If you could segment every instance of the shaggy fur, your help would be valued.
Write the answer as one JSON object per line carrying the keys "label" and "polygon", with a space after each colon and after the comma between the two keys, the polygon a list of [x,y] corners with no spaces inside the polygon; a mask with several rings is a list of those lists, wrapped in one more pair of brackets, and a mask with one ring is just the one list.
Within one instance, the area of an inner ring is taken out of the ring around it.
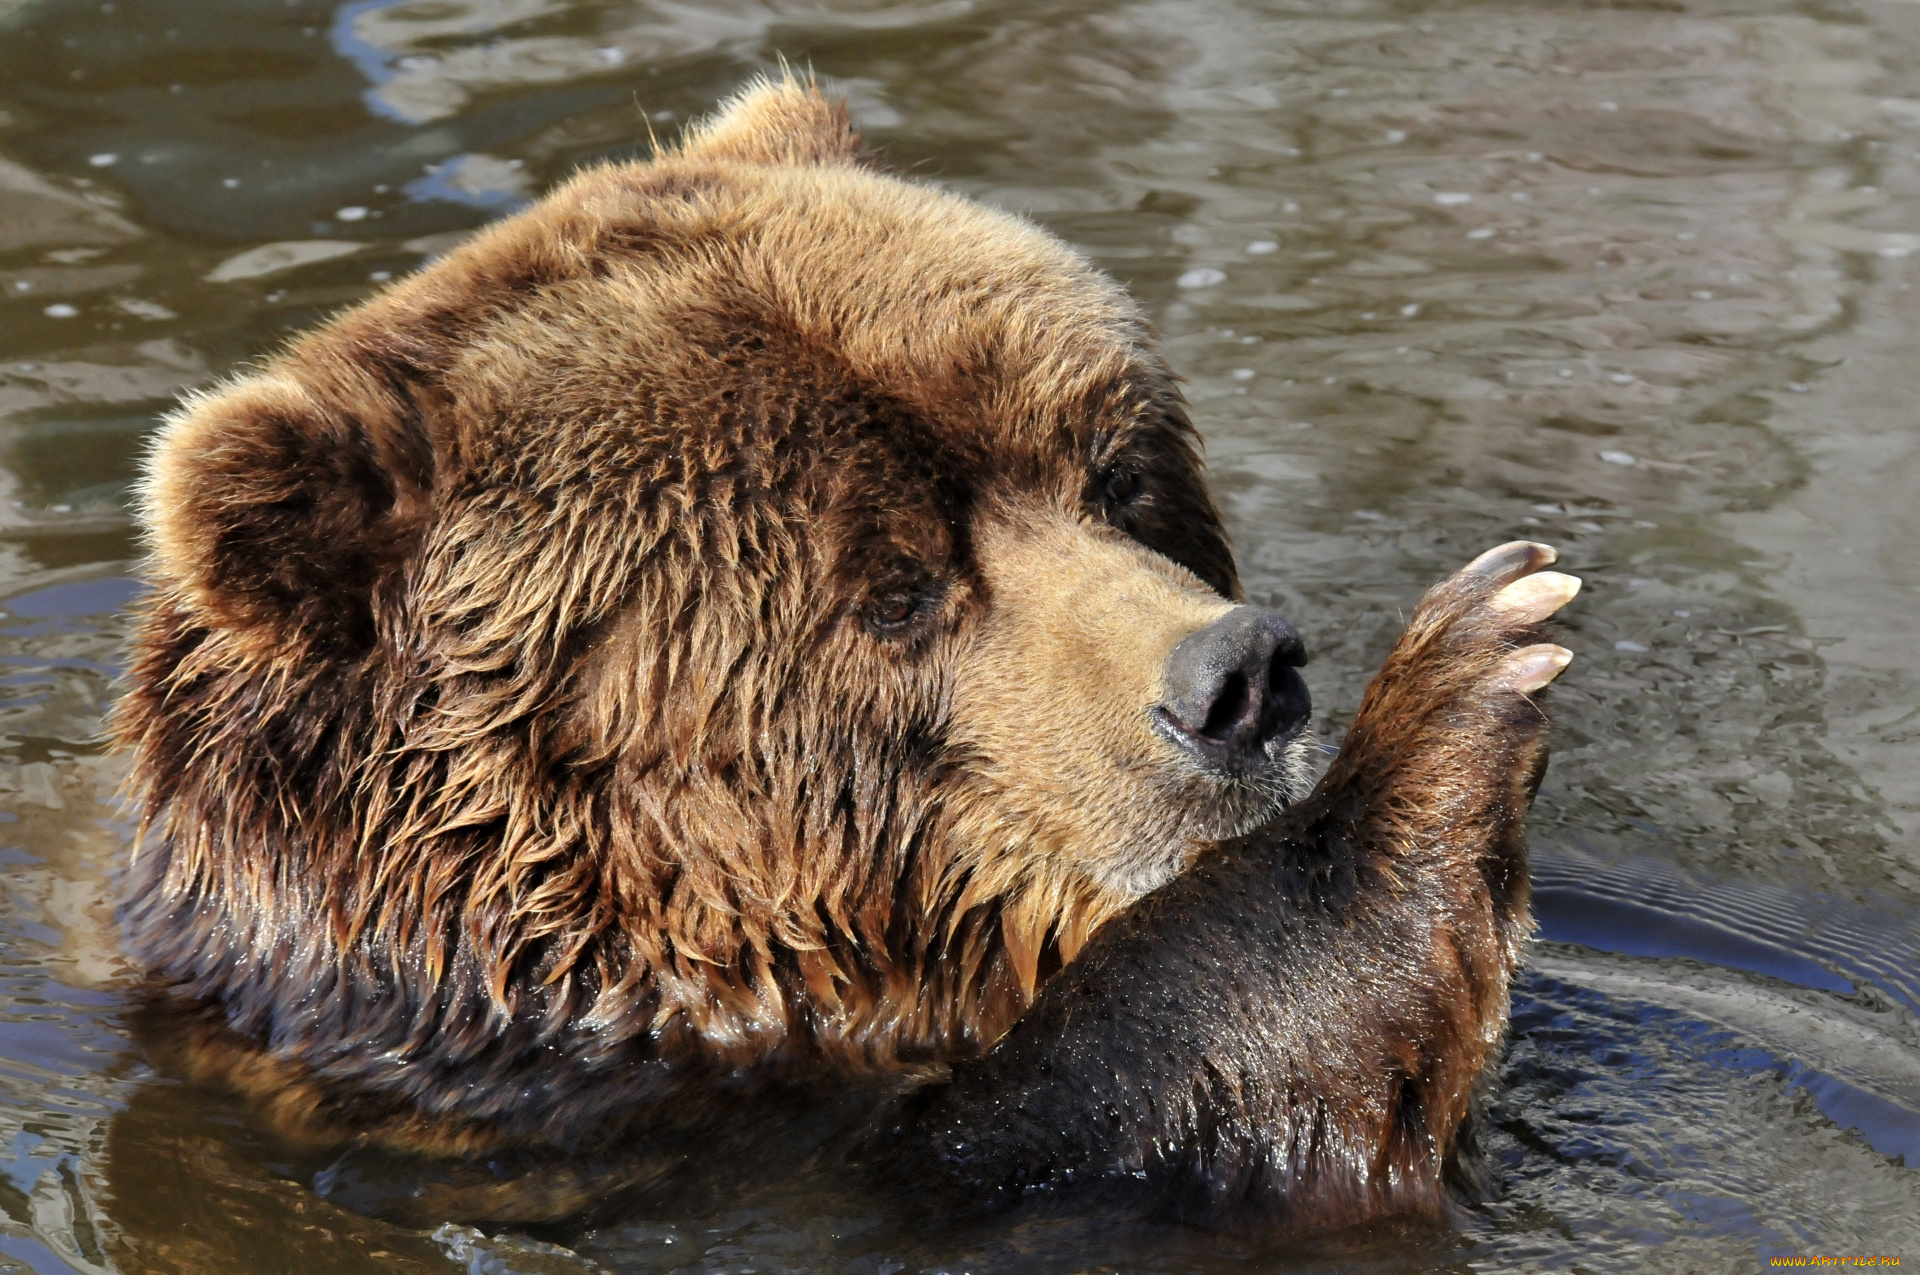
{"label": "shaggy fur", "polygon": [[[604,1141],[686,1110],[690,1094],[979,1057],[1106,922],[1140,934],[1136,904],[1223,841],[1253,831],[1306,789],[1310,741],[1288,736],[1251,778],[1207,771],[1151,726],[1173,647],[1237,605],[1238,583],[1177,389],[1133,303],[1064,245],[1025,222],[876,170],[839,105],[791,81],[758,85],[653,162],[597,168],[172,416],[155,446],[143,494],[154,585],[115,728],[143,807],[124,911],[133,947],[181,1035],[179,1066],[239,1086],[289,1134],[447,1152]],[[1317,809],[1345,811],[1342,837],[1384,847],[1342,878],[1350,901],[1436,903],[1418,942],[1381,931],[1373,965],[1414,967],[1439,1019],[1383,1002],[1354,1058],[1444,1055],[1444,1091],[1420,1100],[1441,1151],[1504,1014],[1505,981],[1525,919],[1516,822],[1483,819],[1486,801],[1532,754],[1439,748],[1432,706],[1486,663],[1408,654],[1372,700]],[[1504,863],[1488,886],[1418,885],[1421,854],[1452,871]],[[1370,973],[1335,963],[1342,1001],[1376,997]],[[1341,1136],[1378,1138],[1374,1112]]]}
{"label": "shaggy fur", "polygon": [[[234,1032],[311,1077],[297,1097],[275,1067],[255,1087],[321,1131],[340,1105],[388,1097],[400,1140],[425,1137],[418,1113],[452,1146],[594,1128],[672,1094],[691,1072],[784,1062],[872,1065],[973,1053],[999,1035],[1098,923],[1275,802],[1215,791],[1146,726],[1167,649],[1238,587],[1177,392],[1131,301],[1064,246],[1022,221],[872,170],[839,108],[795,84],[764,85],[654,163],[598,168],[171,418],[154,451],[144,495],[156,589],[116,728],[146,803],[128,910],[136,951],[165,983],[220,1009]],[[1125,506],[1105,503],[1101,484],[1121,468],[1140,480]],[[1113,618],[1127,582],[1151,596],[1142,617]]]}

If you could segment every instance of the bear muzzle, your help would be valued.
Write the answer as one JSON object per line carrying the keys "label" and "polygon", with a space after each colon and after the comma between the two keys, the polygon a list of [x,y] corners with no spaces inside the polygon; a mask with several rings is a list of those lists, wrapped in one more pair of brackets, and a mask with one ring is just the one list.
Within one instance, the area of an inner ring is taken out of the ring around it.
{"label": "bear muzzle", "polygon": [[1164,699],[1149,712],[1154,729],[1210,774],[1249,779],[1281,763],[1282,751],[1305,727],[1311,712],[1311,699],[1298,669],[1306,663],[1305,646],[1296,630],[1279,615],[1259,607],[1241,605],[1180,640],[1167,657],[1163,672]]}

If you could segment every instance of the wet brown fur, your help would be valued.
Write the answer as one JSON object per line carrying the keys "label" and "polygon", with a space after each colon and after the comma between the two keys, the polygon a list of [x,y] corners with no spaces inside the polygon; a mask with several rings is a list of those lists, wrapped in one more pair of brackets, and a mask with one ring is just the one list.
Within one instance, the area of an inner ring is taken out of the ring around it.
{"label": "wet brown fur", "polygon": [[[185,1065],[237,1079],[315,1137],[369,1125],[400,1142],[467,1150],[500,1138],[569,1137],[669,1099],[697,1073],[878,1065],[971,1054],[996,1038],[1100,922],[1274,803],[1188,775],[1144,722],[1168,647],[1238,591],[1177,391],[1131,301],[1066,247],[1025,222],[874,170],[839,106],[789,81],[759,86],[654,162],[597,168],[173,416],[154,451],[144,492],[155,588],[115,727],[145,808],[126,909],[137,955],[176,993],[219,1007],[225,1024]],[[927,599],[905,635],[875,636],[871,611],[898,591]],[[1099,483],[1118,465],[1141,474],[1141,495],[1124,509],[1103,506]],[[1130,582],[1153,600],[1131,620],[1088,602]]]}
{"label": "wet brown fur", "polygon": [[[1235,605],[1239,584],[1177,389],[1133,303],[1067,248],[1025,222],[877,171],[839,107],[806,85],[762,83],[653,162],[596,168],[173,416],[154,450],[144,494],[155,587],[115,726],[143,806],[125,913],[134,952],[152,972],[176,1070],[238,1086],[282,1133],[454,1154],[529,1142],[572,1148],[685,1116],[693,1093],[955,1062],[954,1145],[985,1147],[1020,1058],[1058,1078],[1047,1051],[1094,1031],[1062,1059],[1119,1083],[1099,1027],[1072,1023],[1066,983],[1096,979],[1130,943],[1153,955],[1151,1044],[1192,1012],[1225,1014],[1181,1097],[1143,1096],[1136,1150],[1245,1136],[1241,1198],[1277,1193],[1317,1223],[1438,1204],[1439,1172],[1499,1032],[1527,915],[1520,823],[1540,753],[1538,713],[1498,683],[1500,663],[1536,621],[1497,623],[1473,580],[1429,597],[1312,800],[1269,822],[1304,786],[1306,741],[1268,787],[1209,777],[1148,726],[1170,650]],[[1044,1129],[991,1164],[933,1148],[974,1189],[1002,1191],[1009,1162],[1044,1176]],[[1228,878],[1277,854],[1288,876],[1268,920]],[[1265,963],[1264,1009],[1239,1015],[1221,951]],[[1066,1178],[1118,1151],[1063,1148]]]}

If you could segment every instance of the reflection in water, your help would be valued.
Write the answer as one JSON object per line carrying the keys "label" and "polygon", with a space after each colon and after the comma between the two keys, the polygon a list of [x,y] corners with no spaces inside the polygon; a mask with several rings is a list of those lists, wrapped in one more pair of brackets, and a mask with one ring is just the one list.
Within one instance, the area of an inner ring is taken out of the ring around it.
{"label": "reflection in water", "polygon": [[[526,0],[0,1],[0,1134],[0,1269],[206,1271],[1133,1268],[1742,1268],[1768,1252],[1919,1253],[1920,1091],[1920,604],[1915,259],[1920,252],[1920,11],[1885,0],[1836,11],[1741,0],[1639,9],[1220,0],[929,4]],[[136,550],[123,507],[143,433],[168,402],[437,252],[585,162],[635,155],[780,55],[834,79],[894,164],[1048,223],[1129,284],[1152,310],[1185,374],[1255,599],[1281,606],[1313,641],[1316,697],[1335,732],[1421,586],[1478,549],[1520,534],[1554,541],[1589,585],[1569,623],[1579,660],[1559,692],[1558,752],[1535,820],[1542,929],[1483,1140],[1494,1189],[1446,1234],[1370,1233],[1275,1257],[1195,1234],[1055,1219],[932,1235],[796,1168],[729,1191],[729,1164],[668,1160],[679,1201],[564,1235],[383,1222],[345,1208],[381,1169],[266,1144],[224,1098],[166,1083],[131,1049],[107,884],[126,838],[96,734],[112,695]]]}

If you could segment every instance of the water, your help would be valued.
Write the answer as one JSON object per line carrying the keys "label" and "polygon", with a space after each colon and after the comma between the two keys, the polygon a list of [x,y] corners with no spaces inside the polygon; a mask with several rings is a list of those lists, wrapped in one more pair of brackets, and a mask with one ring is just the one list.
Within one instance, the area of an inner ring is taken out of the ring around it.
{"label": "water", "polygon": [[[0,1],[0,912],[0,1271],[1165,1270],[1748,1270],[1774,1253],[1919,1254],[1920,1105],[1920,430],[1920,9],[1893,1],[1420,4],[1416,0],[838,3],[297,0]],[[208,382],[594,159],[635,156],[781,55],[832,79],[897,166],[1037,219],[1080,246],[1143,298],[1186,376],[1253,597],[1289,614],[1314,645],[1310,682],[1335,733],[1421,586],[1481,548],[1519,535],[1553,541],[1589,586],[1567,620],[1578,661],[1558,691],[1557,753],[1534,820],[1542,940],[1533,948],[1485,1138],[1498,1187],[1442,1233],[1387,1230],[1272,1255],[1201,1234],[1068,1219],[927,1234],[856,1192],[800,1173],[599,1226],[528,1235],[371,1219],[339,1204],[340,1169],[268,1145],[229,1101],[156,1078],[130,1043],[106,884],[125,839],[97,729],[113,693],[138,553],[123,502],[145,432],[178,391]]]}

